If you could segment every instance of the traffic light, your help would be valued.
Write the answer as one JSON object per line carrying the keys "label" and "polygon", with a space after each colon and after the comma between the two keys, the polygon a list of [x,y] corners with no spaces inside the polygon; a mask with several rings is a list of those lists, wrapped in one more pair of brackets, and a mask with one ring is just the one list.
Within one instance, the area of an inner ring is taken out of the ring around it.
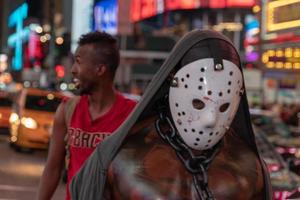
{"label": "traffic light", "polygon": [[63,78],[65,75],[65,67],[62,65],[56,65],[55,68],[56,76],[59,78]]}

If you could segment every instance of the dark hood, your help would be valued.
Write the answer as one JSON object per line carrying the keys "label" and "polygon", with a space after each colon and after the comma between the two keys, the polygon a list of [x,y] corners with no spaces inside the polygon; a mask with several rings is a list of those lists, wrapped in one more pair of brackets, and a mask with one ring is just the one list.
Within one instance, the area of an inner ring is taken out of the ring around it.
{"label": "dark hood", "polygon": [[[123,139],[119,141],[120,145],[133,125],[138,121],[150,115],[155,114],[157,107],[164,100],[164,96],[168,93],[170,86],[169,76],[178,66],[182,66],[200,58],[214,58],[215,62],[221,63],[223,58],[233,62],[242,70],[238,53],[228,38],[216,32],[207,30],[204,31],[200,30],[195,30],[185,35],[180,41],[179,40],[164,63],[154,77],[150,83],[136,108],[125,123],[119,128],[117,132],[122,135]],[[240,104],[236,116],[232,123],[231,127],[235,132],[239,134],[242,139],[257,153],[257,149],[251,124],[249,111],[246,93],[244,93],[241,98]],[[184,56],[189,52],[190,56]],[[203,49],[199,55],[199,50]]]}

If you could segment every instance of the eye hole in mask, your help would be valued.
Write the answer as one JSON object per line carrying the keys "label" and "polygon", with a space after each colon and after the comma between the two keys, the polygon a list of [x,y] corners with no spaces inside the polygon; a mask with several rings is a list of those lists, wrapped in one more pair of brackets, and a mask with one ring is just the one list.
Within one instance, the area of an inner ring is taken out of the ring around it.
{"label": "eye hole in mask", "polygon": [[199,99],[193,99],[192,103],[194,108],[198,110],[200,110],[204,108],[205,107],[205,103]]}
{"label": "eye hole in mask", "polygon": [[219,109],[220,112],[225,112],[229,107],[230,103],[225,103],[221,105]]}

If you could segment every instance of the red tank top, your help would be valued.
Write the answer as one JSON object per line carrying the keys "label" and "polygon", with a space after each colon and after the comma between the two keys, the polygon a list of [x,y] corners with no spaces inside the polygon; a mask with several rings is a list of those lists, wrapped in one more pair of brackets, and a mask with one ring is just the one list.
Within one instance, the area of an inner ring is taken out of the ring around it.
{"label": "red tank top", "polygon": [[69,152],[70,154],[68,170],[67,189],[67,194],[66,199],[70,200],[69,188],[69,184],[72,178],[91,154],[97,145],[118,128],[124,121],[133,109],[137,102],[126,98],[119,93],[116,93],[116,100],[113,106],[108,112],[94,120],[91,119],[88,109],[88,96],[82,96],[79,101],[75,108],[71,118],[70,125],[68,128],[68,136]]}

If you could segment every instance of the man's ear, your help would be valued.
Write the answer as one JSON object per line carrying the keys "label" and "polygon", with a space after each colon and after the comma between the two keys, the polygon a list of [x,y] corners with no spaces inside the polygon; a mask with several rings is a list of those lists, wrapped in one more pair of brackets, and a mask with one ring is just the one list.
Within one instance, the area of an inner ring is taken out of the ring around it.
{"label": "man's ear", "polygon": [[107,66],[103,64],[99,64],[97,68],[97,75],[101,76],[106,72],[107,68]]}

